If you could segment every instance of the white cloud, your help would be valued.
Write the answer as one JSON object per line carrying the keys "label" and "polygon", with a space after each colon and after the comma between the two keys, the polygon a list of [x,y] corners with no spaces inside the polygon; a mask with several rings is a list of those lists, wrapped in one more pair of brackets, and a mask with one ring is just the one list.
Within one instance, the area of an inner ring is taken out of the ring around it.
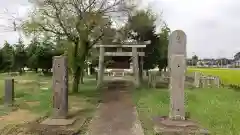
{"label": "white cloud", "polygon": [[28,0],[7,0],[9,1],[5,1],[1,2],[0,7],[0,46],[2,46],[5,40],[11,43],[16,43],[17,40],[18,42],[19,35],[16,31],[15,33],[14,30],[13,21],[20,22],[18,21],[26,17],[27,14],[29,9],[30,9],[30,5],[28,2]]}
{"label": "white cloud", "polygon": [[149,0],[152,2],[148,3],[151,5],[155,12],[163,11],[163,17],[166,21],[172,30],[181,29],[185,31],[187,35],[188,40],[187,49],[189,58],[192,56],[194,52],[201,57],[226,57],[231,58],[236,52],[240,51],[240,47],[238,43],[238,35],[240,35],[240,16],[238,15],[240,10],[240,2],[237,0],[176,0]]}
{"label": "white cloud", "polygon": [[[184,30],[186,32],[188,41],[187,48],[189,58],[194,53],[201,57],[225,57],[232,58],[234,54],[240,50],[240,46],[238,42],[239,37],[240,33],[240,18],[239,14],[240,10],[240,0],[143,0],[145,6],[150,6],[154,11],[159,13],[163,10],[163,18],[168,24],[171,30],[180,29]],[[20,16],[24,15],[28,9],[30,4],[27,4],[27,0],[21,0],[21,4],[18,0],[9,0],[1,2],[0,9],[0,13],[4,11],[1,9],[6,7],[12,11],[18,10]],[[1,33],[2,31],[0,27],[0,44],[7,40],[13,42],[17,41],[16,33]],[[0,24],[10,25],[11,23],[0,19]]]}

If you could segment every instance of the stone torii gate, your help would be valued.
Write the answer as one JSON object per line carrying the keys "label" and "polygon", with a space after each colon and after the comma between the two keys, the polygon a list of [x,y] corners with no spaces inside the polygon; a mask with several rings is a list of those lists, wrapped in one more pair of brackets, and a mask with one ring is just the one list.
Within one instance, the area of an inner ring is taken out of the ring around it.
{"label": "stone torii gate", "polygon": [[[118,57],[125,56],[132,56],[133,64],[134,82],[135,86],[138,87],[140,86],[139,66],[139,56],[145,56],[145,53],[143,52],[138,52],[138,48],[145,48],[147,44],[148,44],[152,43],[150,41],[146,41],[142,43],[132,44],[134,43],[129,43],[113,45],[97,45],[93,46],[96,48],[100,48],[99,62],[98,79],[97,84],[97,88],[100,88],[103,82],[104,78],[104,56],[120,56]],[[117,48],[117,51],[115,52],[105,52],[105,48]],[[132,48],[132,52],[123,52],[122,48]]]}

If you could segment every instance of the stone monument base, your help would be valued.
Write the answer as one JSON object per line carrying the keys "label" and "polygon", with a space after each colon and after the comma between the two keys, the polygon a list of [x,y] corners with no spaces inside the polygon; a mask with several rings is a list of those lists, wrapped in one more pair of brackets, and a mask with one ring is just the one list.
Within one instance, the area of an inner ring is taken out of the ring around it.
{"label": "stone monument base", "polygon": [[196,122],[189,120],[172,120],[167,117],[159,117],[154,119],[154,131],[156,135],[210,135],[209,131],[205,129],[200,128],[198,124]]}
{"label": "stone monument base", "polygon": [[5,104],[4,105],[0,105],[0,112],[1,110],[9,112],[18,110],[18,106],[13,104],[14,105]]}
{"label": "stone monument base", "polygon": [[57,126],[65,126],[74,124],[74,123],[76,120],[76,118],[68,119],[60,119],[48,118],[42,122],[40,123],[44,125]]}

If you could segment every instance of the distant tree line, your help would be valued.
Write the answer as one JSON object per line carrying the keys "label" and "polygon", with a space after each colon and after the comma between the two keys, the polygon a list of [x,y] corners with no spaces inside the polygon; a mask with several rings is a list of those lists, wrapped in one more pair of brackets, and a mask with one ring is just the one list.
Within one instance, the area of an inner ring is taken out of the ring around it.
{"label": "distant tree line", "polygon": [[[162,19],[150,10],[140,10],[136,8],[137,5],[126,0],[115,0],[109,3],[107,0],[103,0],[87,2],[83,4],[79,1],[71,1],[67,2],[63,1],[47,0],[37,0],[31,3],[35,6],[34,11],[29,13],[30,17],[21,24],[23,33],[27,36],[33,38],[29,45],[20,45],[21,41],[16,45],[9,45],[2,51],[10,50],[7,56],[4,57],[5,62],[10,62],[9,67],[3,64],[2,71],[21,71],[24,66],[26,66],[32,70],[36,70],[40,68],[45,72],[49,72],[52,65],[52,56],[57,55],[65,55],[68,57],[69,65],[69,70],[73,78],[72,92],[78,92],[85,68],[87,63],[92,63],[95,67],[98,62],[98,54],[97,49],[93,47],[96,43],[105,44],[120,44],[124,41],[129,40],[134,40],[137,42],[141,42],[150,40],[151,44],[144,49],[145,55],[143,59],[144,63],[143,67],[145,70],[157,67],[161,70],[167,66],[167,47],[170,30],[166,24],[162,23],[160,27],[156,26],[157,18],[163,22]],[[126,24],[116,28],[117,22],[123,19]],[[26,58],[19,63],[15,60],[22,59],[22,56]],[[105,59],[109,61],[110,59]]]}
{"label": "distant tree line", "polygon": [[[77,63],[76,58],[74,62],[73,61],[71,53],[73,52],[72,44],[66,39],[59,36],[54,36],[44,35],[43,37],[33,36],[33,37],[29,44],[24,44],[21,39],[15,44],[9,44],[6,40],[3,46],[0,50],[0,72],[16,72],[23,73],[26,66],[29,70],[38,72],[40,68],[43,73],[49,73],[52,66],[52,60],[53,56],[65,55],[69,57],[69,66],[71,71],[72,63]],[[144,64],[142,68],[146,70],[158,67],[160,70],[167,67],[167,54],[168,38],[170,31],[166,24],[162,27],[159,33],[156,33],[156,25],[154,24],[156,17],[149,11],[145,11],[139,10],[134,16],[130,17],[127,24],[123,27],[119,29],[115,29],[111,28],[102,38],[101,41],[105,43],[112,43],[112,39],[115,39],[115,44],[121,44],[122,41],[129,39],[133,39],[139,42],[148,41],[152,43],[142,50],[145,52],[146,56],[143,57]],[[98,62],[98,58],[95,51],[93,47],[87,57],[84,64],[88,61],[94,65],[92,66],[97,66]],[[110,61],[109,59],[106,60]]]}
{"label": "distant tree line", "polygon": [[234,60],[225,58],[213,59],[198,59],[200,58],[196,55],[195,54],[192,58],[187,60],[187,64],[190,66],[197,66],[197,64],[204,66],[202,65],[214,66],[212,65],[221,66],[225,66],[233,63]]}
{"label": "distant tree line", "polygon": [[24,68],[26,67],[32,70],[37,72],[39,70],[37,69],[42,69],[43,74],[44,73],[48,73],[52,67],[52,57],[55,56],[62,55],[64,54],[64,50],[60,48],[59,50],[57,46],[57,45],[51,42],[47,41],[39,42],[35,40],[31,41],[31,43],[27,45],[26,45],[21,41],[23,40],[19,40],[18,43],[10,45],[6,40],[3,46],[0,50],[0,71],[3,72],[16,72],[16,71],[20,73],[24,72]]}

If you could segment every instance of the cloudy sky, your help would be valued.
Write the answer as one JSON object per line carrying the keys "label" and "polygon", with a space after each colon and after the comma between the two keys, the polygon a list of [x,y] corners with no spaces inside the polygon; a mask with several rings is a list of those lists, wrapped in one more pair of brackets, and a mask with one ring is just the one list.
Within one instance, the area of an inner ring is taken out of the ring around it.
{"label": "cloudy sky", "polygon": [[[213,57],[215,58],[222,57],[232,58],[234,54],[240,50],[240,42],[238,42],[238,38],[240,41],[240,1],[238,0],[143,0],[145,3],[145,5],[151,8],[158,13],[163,12],[162,16],[172,30],[181,29],[186,32],[188,41],[187,45],[188,57],[191,57],[194,53],[202,58],[206,58]],[[6,40],[12,43],[16,42],[18,34],[14,32],[10,32],[11,21],[7,20],[13,18],[9,14],[18,12],[15,16],[21,17],[25,16],[29,7],[26,0],[10,0],[1,2],[0,7],[0,12],[1,16],[0,23],[0,45]],[[6,8],[10,10],[7,14],[2,8]],[[9,28],[4,27],[9,25]]]}

